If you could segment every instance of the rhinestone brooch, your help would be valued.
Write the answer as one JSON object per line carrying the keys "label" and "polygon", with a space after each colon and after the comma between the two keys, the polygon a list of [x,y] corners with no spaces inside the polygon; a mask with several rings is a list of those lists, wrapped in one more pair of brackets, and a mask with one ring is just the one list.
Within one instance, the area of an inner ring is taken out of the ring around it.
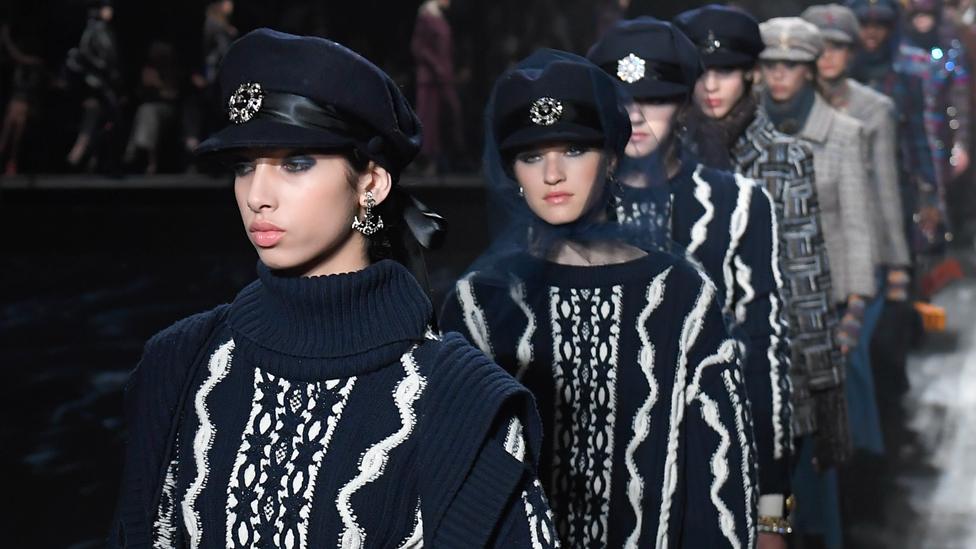
{"label": "rhinestone brooch", "polygon": [[645,60],[632,53],[619,60],[617,66],[617,75],[620,80],[627,83],[632,84],[644,78],[646,71],[646,64]]}
{"label": "rhinestone brooch", "polygon": [[561,119],[564,109],[563,105],[559,100],[549,97],[543,97],[535,100],[532,104],[529,111],[530,120],[536,125],[547,126],[551,126]]}
{"label": "rhinestone brooch", "polygon": [[252,119],[259,111],[263,103],[264,93],[260,83],[246,82],[248,83],[241,84],[231,96],[228,103],[228,109],[229,119],[236,124],[242,124]]}

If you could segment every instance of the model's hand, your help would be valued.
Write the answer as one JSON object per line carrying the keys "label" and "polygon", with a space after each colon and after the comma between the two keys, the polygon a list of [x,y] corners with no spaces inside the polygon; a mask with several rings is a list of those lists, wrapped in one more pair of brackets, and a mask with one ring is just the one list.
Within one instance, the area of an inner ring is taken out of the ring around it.
{"label": "model's hand", "polygon": [[886,300],[895,301],[905,301],[908,297],[908,291],[910,279],[908,272],[904,269],[899,268],[889,270],[887,276]]}
{"label": "model's hand", "polygon": [[758,535],[757,549],[786,549],[787,547],[786,539],[784,536],[777,534],[763,532]]}
{"label": "model's hand", "polygon": [[950,163],[952,166],[952,173],[954,178],[959,177],[962,173],[966,171],[969,166],[970,160],[969,155],[966,149],[958,146],[953,146],[950,158]]}

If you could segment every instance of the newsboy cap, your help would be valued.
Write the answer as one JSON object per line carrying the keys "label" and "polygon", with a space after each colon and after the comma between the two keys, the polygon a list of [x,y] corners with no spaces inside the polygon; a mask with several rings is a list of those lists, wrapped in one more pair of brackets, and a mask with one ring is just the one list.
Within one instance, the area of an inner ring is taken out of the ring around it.
{"label": "newsboy cap", "polygon": [[900,4],[895,0],[849,0],[845,3],[855,14],[859,21],[863,24],[868,21],[877,22],[887,24],[894,24],[898,19],[901,11]]}
{"label": "newsboy cap", "polygon": [[385,168],[395,177],[410,163],[419,151],[422,136],[420,122],[399,88],[383,71],[361,56],[344,46],[322,38],[297,36],[268,29],[259,29],[245,35],[232,44],[221,64],[218,77],[227,125],[200,144],[196,152],[202,156],[234,149],[267,148],[307,148],[329,150],[355,149]]}
{"label": "newsboy cap", "polygon": [[814,25],[798,17],[780,17],[768,20],[760,24],[760,30],[762,38],[766,47],[758,56],[763,60],[780,61],[815,62],[823,50],[823,40],[819,29]]}
{"label": "newsboy cap", "polygon": [[646,16],[631,20],[621,21],[609,30],[588,52],[587,58],[624,84],[628,92],[637,100],[682,98],[690,94],[703,70],[698,49],[683,33],[670,23]]}
{"label": "newsboy cap", "polygon": [[610,76],[586,59],[570,53],[551,49],[542,49],[536,51],[501,77],[496,84],[493,94],[494,107],[491,122],[497,147],[508,151],[548,142],[598,143],[617,153],[621,153],[630,136],[630,121],[616,84]]}
{"label": "newsboy cap", "polygon": [[837,4],[813,5],[800,14],[802,18],[818,27],[824,40],[849,45],[859,43],[860,27],[856,16],[850,8]]}
{"label": "newsboy cap", "polygon": [[674,23],[698,48],[705,68],[718,67],[747,67],[753,65],[764,46],[759,29],[759,24],[752,16],[741,10],[715,4],[711,4],[699,8],[683,12],[674,19]]}

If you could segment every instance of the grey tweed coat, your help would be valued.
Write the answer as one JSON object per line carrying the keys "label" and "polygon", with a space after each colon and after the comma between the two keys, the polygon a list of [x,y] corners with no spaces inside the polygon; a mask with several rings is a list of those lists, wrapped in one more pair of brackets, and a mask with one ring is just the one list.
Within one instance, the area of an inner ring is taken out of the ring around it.
{"label": "grey tweed coat", "polygon": [[811,149],[814,155],[814,170],[823,231],[831,270],[834,302],[843,302],[851,294],[869,296],[875,293],[875,280],[872,261],[873,235],[872,219],[869,213],[870,201],[868,163],[862,125],[852,118],[832,108],[818,94],[805,124],[798,135]]}

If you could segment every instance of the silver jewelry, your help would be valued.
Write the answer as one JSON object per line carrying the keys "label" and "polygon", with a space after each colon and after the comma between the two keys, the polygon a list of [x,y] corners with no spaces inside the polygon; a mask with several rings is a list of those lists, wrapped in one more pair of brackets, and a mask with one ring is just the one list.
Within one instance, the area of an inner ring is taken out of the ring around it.
{"label": "silver jewelry", "polygon": [[621,81],[631,84],[639,81],[645,77],[646,71],[646,64],[645,60],[632,53],[631,53],[618,61],[616,74]]}
{"label": "silver jewelry", "polygon": [[519,197],[524,198],[525,194],[524,193],[524,187],[520,186],[518,188],[518,193]]}
{"label": "silver jewelry", "polygon": [[713,31],[709,29],[705,44],[702,50],[704,53],[709,54],[713,53],[722,47],[721,41],[717,39]]}
{"label": "silver jewelry", "polygon": [[534,124],[544,126],[550,126],[559,121],[562,116],[564,109],[562,102],[551,97],[542,97],[535,100],[532,104],[529,111],[530,119]]}
{"label": "silver jewelry", "polygon": [[356,215],[353,220],[352,228],[359,231],[365,236],[371,236],[375,234],[380,230],[384,228],[383,219],[378,215],[374,215],[373,210],[377,204],[371,191],[365,192],[365,211],[364,218],[361,222]]}
{"label": "silver jewelry", "polygon": [[239,86],[229,99],[228,104],[228,114],[230,121],[236,124],[242,124],[252,119],[259,111],[262,105],[264,97],[264,91],[259,83],[247,82]]}

